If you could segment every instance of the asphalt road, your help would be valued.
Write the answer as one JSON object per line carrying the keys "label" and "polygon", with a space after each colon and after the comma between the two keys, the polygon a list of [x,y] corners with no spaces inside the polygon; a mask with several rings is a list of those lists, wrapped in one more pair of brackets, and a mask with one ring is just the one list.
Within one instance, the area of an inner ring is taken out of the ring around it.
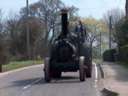
{"label": "asphalt road", "polygon": [[99,87],[97,83],[100,78],[99,74],[100,74],[98,69],[94,64],[93,67],[93,74],[92,78],[88,79],[84,82],[80,82],[79,80],[79,76],[78,72],[74,73],[63,73],[63,77],[59,80],[52,80],[52,82],[50,83],[46,83],[44,82],[43,65],[40,65],[32,67],[26,69],[14,72],[12,72],[8,74],[0,75],[0,96],[99,96],[98,87]]}

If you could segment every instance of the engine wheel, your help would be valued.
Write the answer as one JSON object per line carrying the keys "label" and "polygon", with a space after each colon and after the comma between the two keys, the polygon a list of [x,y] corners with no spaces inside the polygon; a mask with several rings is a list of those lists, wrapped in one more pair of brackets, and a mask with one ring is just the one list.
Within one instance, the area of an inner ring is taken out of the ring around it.
{"label": "engine wheel", "polygon": [[79,77],[80,81],[85,81],[86,76],[86,72],[84,66],[84,60],[85,60],[84,56],[81,56],[79,60]]}
{"label": "engine wheel", "polygon": [[86,76],[87,78],[91,78],[92,76],[92,62],[90,58],[87,58],[85,62],[85,64],[87,67],[86,72]]}
{"label": "engine wheel", "polygon": [[45,58],[44,63],[44,77],[46,82],[50,82],[51,81],[50,72],[50,67],[49,58]]}
{"label": "engine wheel", "polygon": [[87,78],[91,78],[92,76],[92,68],[88,68],[87,70],[86,68],[86,76]]}

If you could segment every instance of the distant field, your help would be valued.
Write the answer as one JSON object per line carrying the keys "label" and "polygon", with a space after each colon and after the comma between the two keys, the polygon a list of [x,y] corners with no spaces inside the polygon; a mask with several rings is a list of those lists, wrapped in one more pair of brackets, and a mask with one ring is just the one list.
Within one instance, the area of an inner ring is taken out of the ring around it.
{"label": "distant field", "polygon": [[43,60],[29,60],[27,61],[13,61],[8,64],[2,66],[2,68],[3,72],[16,69],[29,66],[40,64],[43,64]]}

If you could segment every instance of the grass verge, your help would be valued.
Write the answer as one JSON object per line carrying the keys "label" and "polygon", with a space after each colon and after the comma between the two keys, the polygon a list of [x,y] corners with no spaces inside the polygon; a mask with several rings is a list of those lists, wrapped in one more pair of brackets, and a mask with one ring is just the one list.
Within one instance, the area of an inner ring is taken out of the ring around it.
{"label": "grass verge", "polygon": [[3,65],[2,66],[2,70],[3,72],[12,70],[25,67],[39,64],[43,64],[43,60],[30,60],[26,61],[13,61],[7,64]]}
{"label": "grass verge", "polygon": [[102,60],[100,59],[93,59],[93,61],[97,64],[102,64]]}

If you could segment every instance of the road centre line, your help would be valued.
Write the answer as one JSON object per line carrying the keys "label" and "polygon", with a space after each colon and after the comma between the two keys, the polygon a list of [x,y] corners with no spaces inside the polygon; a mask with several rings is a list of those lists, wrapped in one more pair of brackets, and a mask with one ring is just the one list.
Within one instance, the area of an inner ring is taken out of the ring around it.
{"label": "road centre line", "polygon": [[37,80],[36,80],[30,84],[27,85],[23,87],[23,90],[27,90],[29,88],[33,85],[37,83],[43,79],[41,78]]}

